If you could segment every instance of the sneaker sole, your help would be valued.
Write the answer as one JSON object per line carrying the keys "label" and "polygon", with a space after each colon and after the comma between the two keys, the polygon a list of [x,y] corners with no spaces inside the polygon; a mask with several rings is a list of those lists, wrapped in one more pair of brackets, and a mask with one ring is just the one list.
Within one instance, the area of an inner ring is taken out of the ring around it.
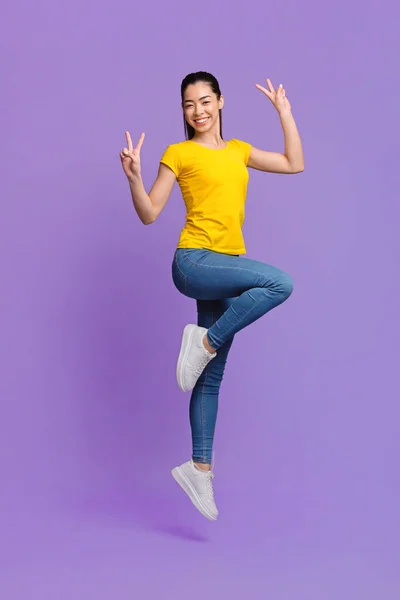
{"label": "sneaker sole", "polygon": [[188,355],[191,344],[196,327],[197,326],[191,325],[187,325],[184,329],[180,351],[177,364],[176,374],[178,385],[181,390],[185,392],[190,391],[190,388],[185,388],[183,380],[183,366],[184,362]]}
{"label": "sneaker sole", "polygon": [[212,515],[207,509],[201,501],[195,489],[181,468],[182,467],[175,467],[171,472],[172,476],[179,485],[187,494],[194,505],[199,511],[203,516],[212,521],[216,521],[217,517]]}

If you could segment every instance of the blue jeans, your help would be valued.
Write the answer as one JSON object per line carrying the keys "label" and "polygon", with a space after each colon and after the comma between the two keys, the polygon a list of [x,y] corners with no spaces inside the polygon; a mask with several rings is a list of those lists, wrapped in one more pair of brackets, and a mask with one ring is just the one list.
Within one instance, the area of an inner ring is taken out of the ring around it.
{"label": "blue jeans", "polygon": [[205,249],[177,249],[175,253],[172,268],[173,281],[177,289],[184,295],[197,300],[198,325],[208,329],[207,335],[210,343],[217,351],[216,357],[210,361],[199,378],[192,392],[190,403],[190,421],[192,433],[192,457],[195,462],[210,464],[218,407],[219,392],[229,351],[235,334],[287,299],[293,291],[293,282],[288,274],[272,266],[247,258],[219,253]]}

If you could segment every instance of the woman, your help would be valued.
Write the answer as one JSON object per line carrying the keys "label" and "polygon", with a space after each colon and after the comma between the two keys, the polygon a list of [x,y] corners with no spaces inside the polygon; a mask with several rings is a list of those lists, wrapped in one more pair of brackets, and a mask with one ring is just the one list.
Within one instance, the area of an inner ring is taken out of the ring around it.
{"label": "woman", "polygon": [[224,141],[222,134],[222,111],[224,100],[216,77],[206,72],[196,72],[185,77],[181,85],[181,97],[186,140],[167,147],[161,159],[157,178],[149,193],[145,191],[141,176],[140,155],[145,133],[140,136],[137,146],[133,147],[130,134],[126,131],[127,145],[120,154],[123,170],[128,177],[133,203],[139,217],[144,224],[154,223],[164,207],[177,180],[187,209],[186,221],[173,259],[172,270],[173,281],[179,292],[197,301],[198,323],[187,325],[184,330],[177,366],[178,385],[184,391],[192,391],[190,405],[190,420],[193,446],[191,459],[172,470],[172,474],[196,507],[207,519],[216,520],[218,514],[213,491],[212,449],[218,405],[218,395],[228,354],[235,334],[289,297],[293,288],[291,277],[273,266],[241,257],[246,251],[242,233],[249,168],[275,173],[294,174],[305,170],[301,141],[283,85],[275,89],[267,78],[268,89],[256,83],[257,88],[267,96],[278,112],[284,133],[285,154],[260,150],[243,141],[235,139]]}

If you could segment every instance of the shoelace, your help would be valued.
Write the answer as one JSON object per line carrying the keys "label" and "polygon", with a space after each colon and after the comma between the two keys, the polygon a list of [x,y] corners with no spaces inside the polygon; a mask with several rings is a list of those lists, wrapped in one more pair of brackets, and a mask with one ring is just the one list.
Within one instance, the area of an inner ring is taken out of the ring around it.
{"label": "shoelace", "polygon": [[204,369],[207,364],[209,360],[207,355],[204,355],[201,359],[198,365],[198,366],[194,371],[194,372],[196,376],[200,376],[200,375]]}
{"label": "shoelace", "polygon": [[207,479],[207,488],[210,495],[213,500],[214,500],[214,492],[212,484],[212,481],[214,477],[214,473],[212,471],[208,471],[206,481]]}

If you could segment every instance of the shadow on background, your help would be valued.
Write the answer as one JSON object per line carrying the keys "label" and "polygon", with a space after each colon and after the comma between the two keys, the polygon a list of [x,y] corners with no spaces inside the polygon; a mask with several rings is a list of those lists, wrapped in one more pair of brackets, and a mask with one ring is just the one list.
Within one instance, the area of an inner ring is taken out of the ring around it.
{"label": "shadow on background", "polygon": [[188,414],[189,395],[180,392],[175,379],[175,367],[181,333],[176,327],[176,316],[181,310],[183,327],[187,311],[195,319],[195,303],[181,296],[173,286],[170,272],[173,255],[153,248],[153,254],[130,248],[128,262],[122,251],[98,246],[94,256],[86,255],[70,281],[71,305],[75,307],[74,363],[71,370],[80,392],[74,399],[74,408],[79,426],[78,436],[86,475],[79,510],[114,520],[134,523],[159,532],[192,541],[207,541],[206,537],[185,524],[187,514],[192,524],[195,510],[171,477],[170,470],[181,459],[186,460],[190,446]]}

